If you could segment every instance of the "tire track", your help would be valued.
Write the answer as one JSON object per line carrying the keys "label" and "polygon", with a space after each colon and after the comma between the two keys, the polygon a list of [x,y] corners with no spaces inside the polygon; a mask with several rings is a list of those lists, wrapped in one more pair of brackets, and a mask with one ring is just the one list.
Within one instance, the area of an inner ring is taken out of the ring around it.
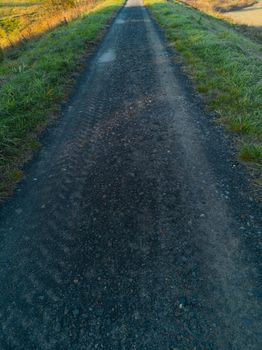
{"label": "tire track", "polygon": [[[62,120],[46,135],[43,148],[28,170],[28,175],[16,195],[0,212],[0,348],[4,350],[89,349],[190,350],[213,349],[260,350],[260,309],[257,297],[252,294],[260,281],[243,238],[236,233],[241,225],[256,237],[257,221],[247,228],[240,218],[243,208],[250,204],[246,195],[239,196],[237,187],[245,188],[242,171],[232,171],[230,158],[220,130],[208,121],[186,82],[180,81],[180,68],[171,66],[169,53],[163,50],[164,42],[138,0],[130,0],[118,16],[86,72],[75,95],[64,110]],[[232,187],[232,199],[226,201],[224,191]]]}

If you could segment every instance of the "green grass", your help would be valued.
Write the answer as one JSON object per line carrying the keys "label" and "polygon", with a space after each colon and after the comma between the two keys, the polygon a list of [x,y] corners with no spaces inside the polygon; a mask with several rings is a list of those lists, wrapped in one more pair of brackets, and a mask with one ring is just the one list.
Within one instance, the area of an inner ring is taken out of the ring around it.
{"label": "green grass", "polygon": [[239,134],[239,155],[242,160],[256,163],[261,176],[262,161],[261,156],[262,134],[262,45],[253,41],[235,30],[233,26],[219,19],[196,10],[191,7],[175,1],[171,3],[164,0],[145,0],[146,4],[156,19],[165,30],[171,43],[180,53],[189,73],[195,82],[196,88],[204,97],[209,109],[216,112],[219,120],[226,124],[229,130]]}
{"label": "green grass", "polygon": [[52,113],[56,111],[58,105],[65,97],[72,82],[72,75],[81,62],[81,58],[88,52],[89,43],[92,44],[115,11],[122,5],[123,0],[105,0],[88,13],[69,23],[60,26],[36,40],[32,40],[15,49],[10,50],[8,55],[0,65],[0,197],[4,196],[8,190],[22,175],[19,166],[38,145],[37,137],[39,133],[47,124]]}
{"label": "green grass", "polygon": [[241,148],[240,152],[240,156],[242,160],[247,161],[253,161],[258,159],[262,160],[262,149],[261,145],[249,144],[244,144]]}

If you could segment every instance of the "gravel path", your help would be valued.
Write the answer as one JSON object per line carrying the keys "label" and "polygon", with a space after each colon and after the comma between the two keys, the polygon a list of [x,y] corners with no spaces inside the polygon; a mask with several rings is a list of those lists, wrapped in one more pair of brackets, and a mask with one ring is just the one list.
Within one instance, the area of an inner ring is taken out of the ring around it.
{"label": "gravel path", "polygon": [[118,15],[99,49],[89,63],[70,102],[64,109],[63,115],[56,127],[49,130],[43,140],[44,146],[27,170],[28,176],[19,186],[13,198],[2,207],[0,218],[0,350],[78,350],[82,349],[143,350],[249,350],[262,350],[261,226],[259,219],[261,210],[249,194],[247,178],[241,166],[234,161],[234,156],[221,127],[217,126],[205,115],[200,101],[194,93],[179,64],[174,63],[177,54],[168,49],[162,33],[150,18],[140,0],[129,0]]}

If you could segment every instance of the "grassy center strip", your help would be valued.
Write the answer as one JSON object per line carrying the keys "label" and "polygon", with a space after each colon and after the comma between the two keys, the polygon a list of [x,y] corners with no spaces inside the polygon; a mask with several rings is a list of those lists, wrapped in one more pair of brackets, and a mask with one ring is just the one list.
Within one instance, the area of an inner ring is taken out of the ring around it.
{"label": "grassy center strip", "polygon": [[176,1],[168,2],[164,0],[145,0],[145,3],[156,19],[164,29],[170,42],[181,54],[191,76],[196,84],[196,88],[204,97],[209,108],[217,113],[219,120],[226,124],[229,130],[236,132],[240,135],[238,143],[240,159],[249,163],[258,175],[259,181],[262,185],[261,171],[262,167],[262,45],[254,42],[240,33],[234,30],[233,26],[221,20]]}
{"label": "grassy center strip", "polygon": [[104,27],[117,9],[123,4],[123,0],[105,0],[98,4],[95,8],[69,23],[60,26],[36,40],[32,40],[18,48],[14,48],[0,65],[0,198],[4,197],[17,180],[23,175],[19,167],[38,145],[37,137],[49,121],[52,113],[56,111],[59,103],[65,98],[72,81],[73,73],[78,70],[82,57],[86,55],[93,43],[98,37]]}

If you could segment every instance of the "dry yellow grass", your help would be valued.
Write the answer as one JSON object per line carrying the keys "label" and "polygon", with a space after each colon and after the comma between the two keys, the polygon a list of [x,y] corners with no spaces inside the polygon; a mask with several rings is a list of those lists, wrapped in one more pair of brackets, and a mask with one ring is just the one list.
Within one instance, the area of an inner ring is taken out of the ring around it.
{"label": "dry yellow grass", "polygon": [[235,29],[238,30],[257,42],[261,43],[262,39],[262,0],[177,0],[187,4],[199,10],[207,13],[211,15],[232,23],[235,25]]}
{"label": "dry yellow grass", "polygon": [[0,48],[6,48],[14,45],[20,42],[42,34],[43,33],[57,26],[63,22],[70,21],[90,9],[96,4],[97,0],[77,0],[75,7],[67,10],[59,11],[52,11],[48,8],[44,6],[42,1],[34,0],[16,0],[2,1],[0,0]]}
{"label": "dry yellow grass", "polygon": [[232,20],[237,23],[252,26],[258,27],[262,27],[262,0],[259,0],[258,3],[257,3],[250,7],[240,9],[235,11],[231,11],[225,14],[227,18],[231,19]]}
{"label": "dry yellow grass", "polygon": [[187,3],[196,8],[200,9],[204,11],[213,12],[226,12],[234,9],[246,7],[254,4],[258,1],[256,0],[183,0],[181,1]]}

